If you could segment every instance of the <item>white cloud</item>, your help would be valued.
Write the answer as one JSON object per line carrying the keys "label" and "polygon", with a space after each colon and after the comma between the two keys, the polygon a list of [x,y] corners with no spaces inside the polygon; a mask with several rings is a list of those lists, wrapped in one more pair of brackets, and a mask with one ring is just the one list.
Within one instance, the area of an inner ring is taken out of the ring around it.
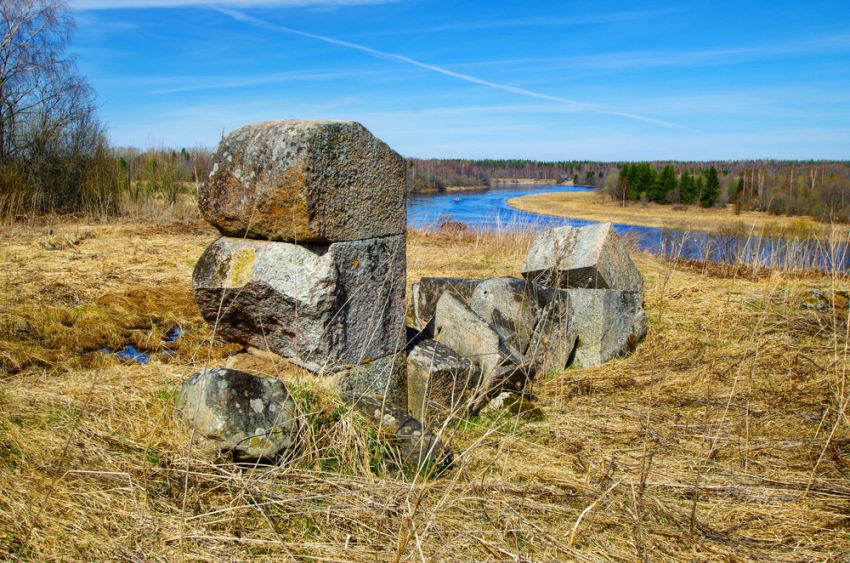
{"label": "white cloud", "polygon": [[850,34],[838,34],[802,39],[794,39],[787,42],[706,50],[678,51],[631,51],[560,57],[528,58],[489,60],[458,64],[456,67],[472,67],[518,65],[525,69],[542,70],[528,66],[532,64],[548,64],[547,68],[552,69],[556,68],[571,69],[583,68],[603,70],[630,70],[647,68],[720,66],[761,60],[821,53],[844,52],[850,49]]}
{"label": "white cloud", "polygon": [[249,75],[236,78],[216,77],[197,77],[176,79],[172,84],[150,90],[146,93],[153,95],[163,95],[199,91],[233,89],[293,82],[324,81],[329,81],[379,75],[385,73],[382,71],[330,71],[326,72],[295,72],[271,73],[260,75]]}
{"label": "white cloud", "polygon": [[380,59],[391,60],[423,69],[469,83],[525,97],[552,102],[572,107],[580,111],[615,116],[674,129],[688,129],[681,125],[643,115],[626,112],[616,109],[534,91],[506,84],[489,81],[469,75],[456,72],[443,67],[422,62],[403,55],[374,49],[360,44],[302,31],[270,23],[238,11],[220,8],[217,10],[228,15],[236,20],[255,27],[309,38],[333,45],[361,52]]}
{"label": "white cloud", "polygon": [[358,37],[362,37],[449,32],[485,31],[494,29],[532,27],[536,29],[544,27],[567,27],[611,24],[643,19],[658,18],[671,14],[674,10],[666,9],[664,10],[651,10],[612,12],[601,12],[585,15],[575,15],[568,17],[548,16],[526,17],[493,20],[453,21],[438,24],[409,28],[397,28],[365,33],[354,35]]}
{"label": "white cloud", "polygon": [[319,6],[342,6],[391,3],[399,0],[217,0],[84,0],[71,0],[71,6],[76,10],[95,10],[133,8],[164,8],[194,6],[209,6],[213,5],[235,7],[296,7]]}

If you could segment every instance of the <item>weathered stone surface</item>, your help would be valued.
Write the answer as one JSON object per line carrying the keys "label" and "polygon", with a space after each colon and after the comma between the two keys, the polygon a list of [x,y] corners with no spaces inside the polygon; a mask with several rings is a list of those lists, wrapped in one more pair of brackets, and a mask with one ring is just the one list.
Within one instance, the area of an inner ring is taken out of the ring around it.
{"label": "weathered stone surface", "polygon": [[526,281],[505,277],[483,280],[476,286],[468,303],[470,308],[496,330],[509,350],[518,357],[525,353],[529,345],[541,308],[535,295],[529,291],[529,285]]}
{"label": "weathered stone surface", "polygon": [[427,324],[433,317],[437,302],[444,292],[450,291],[479,316],[493,327],[514,356],[525,356],[538,374],[565,368],[574,348],[577,334],[571,315],[568,295],[558,290],[547,288],[518,279],[504,277],[483,280],[458,278],[424,278],[413,287],[414,318],[417,326],[422,326],[426,334],[433,334],[433,324]]}
{"label": "weathered stone surface", "polygon": [[451,292],[444,292],[437,303],[434,318],[434,339],[452,349],[482,369],[481,383],[470,401],[470,412],[475,415],[486,403],[493,394],[506,387],[519,389],[525,386],[533,377],[531,367],[525,358],[512,353],[496,330],[474,312],[457,296]]}
{"label": "weathered stone surface", "polygon": [[481,369],[446,346],[434,340],[427,339],[414,345],[407,355],[408,399],[408,411],[427,427],[432,428],[443,424],[447,417],[465,415],[471,391],[478,386],[481,375]]}
{"label": "weathered stone surface", "polygon": [[367,362],[334,375],[336,388],[342,393],[356,397],[362,396],[374,399],[402,409],[407,409],[407,376],[405,359],[403,351],[395,354]]}
{"label": "weathered stone surface", "polygon": [[573,319],[578,331],[578,343],[573,364],[580,367],[592,367],[629,352],[644,338],[647,332],[646,316],[642,306],[642,295],[638,292],[584,289],[570,289],[565,291],[569,294],[573,313]]}
{"label": "weathered stone surface", "polygon": [[358,123],[347,121],[315,121],[292,120],[258,123],[237,129],[221,141],[214,155],[212,171],[207,182],[200,187],[198,201],[203,216],[226,236],[304,243],[329,243],[404,234],[406,227],[405,188],[405,166],[402,158]]}
{"label": "weathered stone surface", "polygon": [[298,426],[296,406],[283,383],[279,380],[255,376],[244,372],[221,368],[198,371],[186,381],[176,401],[175,413],[193,429],[195,437],[221,451],[231,451],[235,462],[273,460],[293,450],[297,446]]}
{"label": "weathered stone surface", "polygon": [[194,294],[202,315],[224,339],[277,353],[314,372],[333,372],[396,353],[404,348],[405,280],[405,236],[398,236],[309,247],[285,243],[221,237],[204,252],[196,266],[193,277]]}
{"label": "weathered stone surface", "polygon": [[525,354],[537,374],[545,374],[564,369],[568,364],[575,349],[578,337],[578,328],[574,320],[570,298],[567,291],[531,285],[530,292],[536,299],[540,307],[536,315],[536,323]]}
{"label": "weathered stone surface", "polygon": [[345,394],[342,399],[369,419],[379,424],[381,434],[389,438],[389,443],[397,448],[402,462],[419,469],[431,469],[437,474],[450,468],[453,458],[451,450],[443,444],[438,436],[426,430],[421,423],[406,412],[368,397]]}
{"label": "weathered stone surface", "polygon": [[528,253],[522,271],[525,278],[540,285],[563,288],[587,288],[612,289],[642,292],[643,286],[641,275],[632,261],[622,241],[610,222],[577,228],[569,226],[537,232]]}
{"label": "weathered stone surface", "polygon": [[437,303],[444,292],[450,291],[460,298],[465,304],[471,298],[475,289],[482,280],[478,279],[439,277],[425,277],[412,285],[412,302],[414,326],[419,329],[425,329],[429,322],[433,319]]}
{"label": "weathered stone surface", "polygon": [[458,296],[451,292],[444,292],[436,305],[434,320],[434,340],[450,348],[480,367],[485,378],[500,366],[509,363],[522,363],[507,349],[498,333],[487,322],[472,311]]}
{"label": "weathered stone surface", "polygon": [[532,401],[530,397],[520,394],[506,391],[500,393],[490,400],[488,404],[482,409],[480,414],[484,416],[490,416],[504,413],[521,417],[527,420],[536,421],[544,419],[544,412]]}

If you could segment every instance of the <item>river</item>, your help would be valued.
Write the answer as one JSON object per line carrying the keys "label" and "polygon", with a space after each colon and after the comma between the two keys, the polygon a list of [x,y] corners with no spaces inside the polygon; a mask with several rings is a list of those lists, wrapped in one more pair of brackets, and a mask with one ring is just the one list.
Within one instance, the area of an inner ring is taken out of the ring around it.
{"label": "river", "polygon": [[[615,224],[616,231],[632,241],[640,250],[678,258],[801,270],[813,270],[850,272],[850,255],[846,241],[838,244],[808,240],[782,239],[753,236],[743,237],[698,231],[689,231],[619,224]],[[520,229],[533,229],[563,226],[583,226],[595,223],[591,221],[544,215],[513,209],[506,203],[509,199],[526,195],[562,192],[590,191],[594,188],[575,186],[528,185],[501,185],[493,188],[462,190],[440,193],[417,194],[408,198],[408,225],[413,228],[426,229],[438,228],[443,221],[457,221],[479,230]]]}

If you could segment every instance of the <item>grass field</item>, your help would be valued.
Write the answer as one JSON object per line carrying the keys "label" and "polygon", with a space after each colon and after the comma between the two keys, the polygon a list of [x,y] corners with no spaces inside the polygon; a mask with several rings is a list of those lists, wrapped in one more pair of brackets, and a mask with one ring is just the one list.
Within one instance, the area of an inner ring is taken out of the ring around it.
{"label": "grass field", "polygon": [[[55,224],[7,227],[0,231],[0,549],[4,557],[43,560],[163,559],[440,560],[841,560],[850,554],[850,448],[847,312],[831,306],[822,311],[800,307],[809,288],[848,290],[847,279],[813,274],[797,277],[764,271],[758,278],[738,278],[717,267],[670,264],[650,255],[634,254],[645,281],[650,333],[632,356],[592,369],[570,369],[538,380],[534,388],[546,417],[537,423],[504,417],[471,419],[451,426],[446,435],[458,457],[455,471],[430,481],[397,469],[381,455],[367,425],[310,376],[284,362],[269,369],[287,381],[302,410],[307,433],[302,455],[280,467],[244,471],[195,449],[171,417],[174,394],[186,377],[199,368],[218,365],[237,347],[214,340],[194,307],[190,279],[195,260],[216,235],[211,228],[187,219],[178,223]],[[517,273],[529,240],[528,234],[414,233],[409,237],[409,283],[425,275],[495,276]],[[127,364],[99,351],[132,343],[154,355],[149,365]],[[186,335],[172,346],[162,337],[177,325]]]}
{"label": "grass field", "polygon": [[653,203],[643,204],[632,202],[623,203],[612,200],[603,192],[563,192],[559,193],[531,195],[509,199],[508,203],[512,208],[537,213],[579,219],[632,225],[692,230],[719,231],[733,224],[741,224],[746,232],[753,227],[757,233],[779,236],[826,236],[829,232],[828,227],[808,217],[793,217],[772,215],[764,212],[744,211],[736,215],[732,206],[704,209],[697,205],[689,206],[680,210],[670,205],[660,205]]}

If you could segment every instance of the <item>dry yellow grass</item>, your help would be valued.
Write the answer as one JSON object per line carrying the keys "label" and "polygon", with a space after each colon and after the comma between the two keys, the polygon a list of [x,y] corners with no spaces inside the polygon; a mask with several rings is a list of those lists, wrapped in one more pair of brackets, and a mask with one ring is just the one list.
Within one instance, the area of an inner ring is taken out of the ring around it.
{"label": "dry yellow grass", "polygon": [[[295,367],[279,366],[304,411],[308,442],[301,457],[281,467],[244,471],[190,449],[186,435],[170,421],[174,391],[193,370],[218,364],[233,347],[213,341],[193,305],[189,281],[194,262],[215,235],[207,226],[58,224],[53,227],[7,228],[0,235],[0,552],[7,557],[45,560],[161,559],[472,560],[838,560],[850,554],[850,428],[847,417],[848,326],[846,312],[801,309],[800,298],[806,288],[848,288],[846,280],[818,275],[796,278],[769,273],[755,280],[719,277],[699,268],[678,269],[647,255],[635,255],[646,281],[650,334],[634,355],[593,369],[571,369],[536,382],[535,389],[547,418],[535,423],[508,418],[479,418],[448,428],[459,466],[447,476],[426,481],[379,462],[366,426]],[[411,234],[409,249],[410,282],[423,275],[503,275],[517,272],[529,239],[527,234]],[[188,331],[171,354],[158,354],[148,366],[123,364],[97,350],[132,342],[154,353],[163,350],[162,336],[175,324]],[[57,237],[77,243],[53,244]]]}
{"label": "dry yellow grass", "polygon": [[736,215],[732,206],[704,209],[697,205],[687,206],[687,210],[678,210],[669,205],[630,203],[623,204],[612,200],[603,192],[562,192],[560,193],[529,195],[510,199],[507,203],[512,207],[524,211],[570,218],[632,225],[693,230],[717,231],[733,223],[739,223],[758,232],[781,233],[788,230],[801,231],[805,234],[826,234],[827,228],[808,217],[792,217],[771,215],[763,212],[744,211]]}

